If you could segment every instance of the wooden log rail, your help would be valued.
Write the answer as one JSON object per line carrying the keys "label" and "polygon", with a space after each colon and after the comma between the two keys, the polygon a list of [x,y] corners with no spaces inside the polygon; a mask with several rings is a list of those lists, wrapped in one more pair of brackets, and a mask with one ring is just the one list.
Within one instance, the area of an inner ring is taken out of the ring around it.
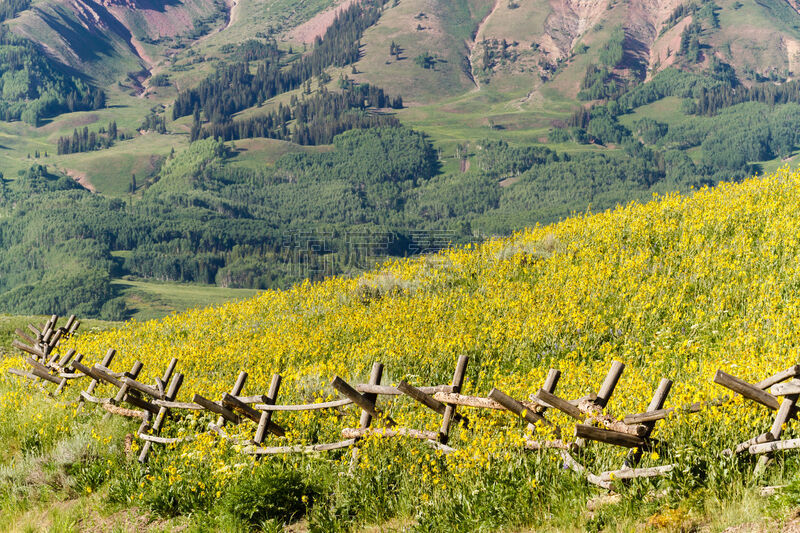
{"label": "wooden log rail", "polygon": [[714,382],[739,394],[748,399],[774,410],[778,410],[780,404],[775,396],[766,392],[758,387],[736,377],[719,370],[715,373]]}
{"label": "wooden log rail", "polygon": [[[66,327],[56,328],[58,318],[54,316],[40,328],[28,325],[35,338],[20,330],[15,345],[30,356],[24,360],[31,370],[10,369],[10,373],[29,379],[57,384],[60,392],[69,379],[90,378],[89,386],[79,396],[79,408],[85,401],[100,405],[108,414],[143,419],[138,435],[145,443],[138,459],[144,463],[153,444],[171,444],[193,440],[195,436],[163,437],[159,435],[171,410],[207,411],[218,415],[217,424],[209,424],[212,430],[229,439],[223,428],[226,423],[240,424],[247,419],[256,424],[253,440],[237,441],[246,446],[245,454],[268,455],[287,453],[315,453],[351,447],[367,436],[416,438],[426,442],[446,453],[455,451],[446,445],[452,421],[469,424],[467,417],[455,411],[459,406],[507,411],[532,424],[552,424],[544,415],[549,411],[556,410],[575,420],[574,443],[557,439],[549,441],[524,440],[523,449],[560,451],[567,467],[585,476],[590,483],[609,489],[612,481],[661,476],[673,470],[675,465],[637,467],[643,451],[652,448],[651,434],[657,422],[678,411],[697,412],[709,406],[725,404],[729,396],[679,407],[663,408],[673,382],[662,379],[646,411],[616,420],[605,412],[625,368],[624,364],[614,361],[597,392],[574,400],[565,400],[554,391],[562,373],[551,368],[543,385],[527,400],[519,400],[494,387],[485,398],[461,394],[469,358],[459,357],[451,385],[413,386],[403,379],[395,386],[380,385],[384,365],[375,362],[368,383],[352,385],[336,375],[330,384],[343,398],[310,404],[280,405],[277,401],[282,379],[278,374],[273,375],[268,394],[242,395],[248,374],[242,370],[231,390],[215,402],[195,393],[191,402],[177,402],[176,397],[183,382],[183,374],[174,374],[177,360],[171,360],[162,376],[151,385],[138,380],[143,366],[138,360],[126,373],[110,369],[116,351],[110,349],[100,363],[88,366],[82,362],[83,356],[71,350],[63,355],[51,351],[61,339],[75,331],[78,321],[71,316]],[[714,375],[714,382],[777,413],[770,430],[737,445],[729,454],[747,452],[760,456],[759,467],[765,466],[773,452],[800,448],[800,439],[779,440],[787,423],[797,416],[800,391],[800,365],[795,365],[753,385],[720,370]],[[272,420],[275,412],[294,412],[344,408],[351,405],[361,409],[360,427],[341,429],[342,441],[324,444],[277,446],[262,446],[268,432],[279,437],[285,436],[286,430]],[[441,428],[437,431],[399,426],[377,403],[379,396],[405,396],[442,417]],[[569,454],[584,445],[586,441],[606,443],[631,449],[622,468],[593,475]],[[112,384],[118,390],[112,398],[100,398],[93,393],[100,383]],[[384,427],[371,427],[374,419],[382,420]],[[352,466],[357,460],[358,448],[354,448]],[[121,407],[126,402],[136,409]]]}
{"label": "wooden log rail", "polygon": [[58,316],[53,314],[41,327],[37,327],[32,324],[28,324],[28,330],[34,334],[31,336],[21,329],[17,328],[15,332],[19,339],[12,342],[12,346],[37,358],[49,368],[55,367],[58,359],[58,354],[52,353],[62,339],[68,338],[75,333],[80,323],[73,314],[68,318],[64,326],[57,326]]}

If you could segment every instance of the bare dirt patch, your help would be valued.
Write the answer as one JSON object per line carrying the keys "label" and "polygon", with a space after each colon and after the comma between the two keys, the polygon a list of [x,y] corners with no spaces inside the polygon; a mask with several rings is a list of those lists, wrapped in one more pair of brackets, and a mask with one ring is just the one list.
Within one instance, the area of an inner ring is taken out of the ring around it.
{"label": "bare dirt patch", "polygon": [[97,191],[93,184],[90,182],[86,173],[73,170],[69,169],[66,169],[65,172],[68,176],[74,180],[82,186],[93,193],[97,193]]}
{"label": "bare dirt patch", "polygon": [[685,18],[663,35],[652,48],[650,54],[650,67],[652,75],[656,73],[654,70],[658,64],[658,71],[662,70],[675,62],[677,58],[677,53],[680,49],[681,35],[685,29],[692,22],[693,18],[691,15]]}
{"label": "bare dirt patch", "polygon": [[334,21],[338,13],[356,2],[356,0],[339,0],[337,5],[320,13],[308,21],[296,27],[288,33],[288,39],[292,41],[308,43],[312,43],[318,37],[322,37]]}

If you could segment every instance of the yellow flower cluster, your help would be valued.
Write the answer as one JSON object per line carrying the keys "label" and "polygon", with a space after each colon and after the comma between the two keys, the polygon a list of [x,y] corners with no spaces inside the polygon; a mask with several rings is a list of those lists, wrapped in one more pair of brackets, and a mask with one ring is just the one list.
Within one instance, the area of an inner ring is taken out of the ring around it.
{"label": "yellow flower cluster", "polygon": [[[427,257],[395,261],[357,279],[341,277],[263,293],[250,300],[177,314],[159,321],[131,322],[116,330],[79,336],[68,343],[94,362],[111,346],[119,351],[113,369],[128,369],[135,360],[144,362],[143,381],[159,377],[171,356],[179,359],[178,371],[186,375],[179,399],[189,400],[194,392],[215,399],[231,388],[240,369],[250,373],[244,395],[266,393],[273,372],[284,377],[279,403],[321,401],[337,396],[328,384],[335,374],[354,382],[365,382],[373,361],[385,363],[384,384],[405,379],[416,385],[449,383],[458,355],[470,355],[466,393],[485,395],[494,386],[520,399],[539,389],[549,367],[563,371],[557,395],[574,399],[597,389],[613,359],[628,365],[608,410],[615,416],[643,411],[662,376],[676,381],[667,407],[711,399],[727,392],[710,381],[718,367],[753,383],[798,361],[796,332],[800,329],[800,215],[800,173],[784,169],[770,176],[698,191],[688,197],[672,194],[598,214],[578,216],[552,226],[534,228],[512,236]],[[455,435],[455,444],[466,449],[450,459],[470,464],[488,460],[498,435],[517,440],[522,432],[508,432],[509,414],[474,412],[475,430]],[[341,412],[277,414],[275,420],[291,430],[285,442],[336,438],[340,428],[357,425],[359,412],[349,408],[343,418]],[[736,429],[746,438],[753,427],[762,427],[769,413],[740,401],[710,412],[711,423]],[[401,398],[392,404],[389,412],[401,425],[434,430],[441,418]],[[681,415],[658,425],[666,434],[686,423]],[[199,458],[212,443],[194,442]],[[250,437],[254,427],[238,429]],[[569,422],[554,414],[554,420],[565,425]]]}

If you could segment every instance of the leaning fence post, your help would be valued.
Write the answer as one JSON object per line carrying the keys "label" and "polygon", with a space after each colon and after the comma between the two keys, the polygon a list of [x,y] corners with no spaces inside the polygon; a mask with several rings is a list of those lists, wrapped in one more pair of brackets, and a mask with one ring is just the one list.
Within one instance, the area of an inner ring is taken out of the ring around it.
{"label": "leaning fence post", "polygon": [[[183,374],[180,373],[175,375],[170,384],[166,396],[166,401],[171,402],[174,400],[177,395],[184,378]],[[153,431],[157,433],[159,432],[168,411],[168,407],[161,405],[152,427]],[[145,441],[141,452],[138,459],[141,464],[145,462],[149,451],[152,445],[152,441]]]}
{"label": "leaning fence post", "polygon": [[[239,396],[244,387],[246,381],[248,377],[248,373],[245,371],[241,371],[238,376],[236,381],[230,393],[233,396]],[[226,421],[224,416],[220,415],[217,420],[216,425],[218,427],[223,427]]]}
{"label": "leaning fence post", "polygon": [[[671,389],[673,384],[671,380],[664,378],[661,381],[648,407],[646,412],[651,412],[661,410]],[[631,467],[635,466],[640,462],[643,452],[641,448],[634,450],[630,450],[623,465]],[[642,437],[648,440],[655,426],[656,421],[650,421],[642,424],[647,428],[646,432]]]}
{"label": "leaning fence post", "polygon": [[[779,439],[783,429],[783,426],[787,421],[795,410],[795,405],[798,399],[798,393],[785,396],[779,407],[778,412],[771,428],[769,435],[773,441]],[[754,472],[754,477],[760,477],[771,461],[771,454],[767,453],[760,456],[755,467]]]}
{"label": "leaning fence post", "polygon": [[[467,365],[469,361],[469,357],[465,355],[461,355],[458,359],[452,383],[452,393],[460,394],[463,384]],[[449,432],[451,423],[456,411],[456,405],[447,404],[443,416],[442,424],[439,431],[439,441],[443,444],[447,444],[449,437]]]}
{"label": "leaning fence post", "polygon": [[[260,444],[263,442],[265,434],[270,423],[273,411],[262,411],[254,439],[255,444]],[[267,397],[264,403],[268,405],[274,405],[276,402],[282,379],[281,374],[273,374],[272,379]]]}
{"label": "leaning fence post", "polygon": [[[618,361],[613,361],[611,366],[599,390],[593,403],[602,409],[606,407],[626,366]],[[574,443],[579,447],[585,446],[585,438],[577,437]]]}
{"label": "leaning fence post", "polygon": [[618,361],[614,361],[597,394],[597,397],[594,403],[602,408],[606,407],[626,366],[624,364]]}
{"label": "leaning fence post", "polygon": [[[379,385],[381,381],[383,372],[383,364],[379,362],[374,362],[369,379],[369,385]],[[369,427],[372,420],[372,415],[365,410],[362,410],[360,421],[360,428],[365,429]],[[349,471],[352,474],[358,461],[359,452],[357,447],[353,447],[351,454],[351,461]],[[366,393],[362,396],[374,405],[375,405],[378,395],[373,393]]]}
{"label": "leaning fence post", "polygon": [[[122,386],[119,389],[115,397],[109,401],[112,405],[116,405],[125,400],[130,386],[128,383],[123,382]],[[140,361],[136,361],[131,369],[127,374],[130,378],[136,380],[144,365]],[[107,420],[111,418],[112,413],[109,412],[104,415],[103,420]]]}
{"label": "leaning fence post", "polygon": [[[108,368],[112,361],[116,353],[116,349],[110,348],[102,360],[102,366]],[[92,377],[92,379],[85,392],[90,395],[93,393],[98,384],[97,378]],[[85,399],[81,396],[78,400],[77,412],[80,412],[85,401]]]}

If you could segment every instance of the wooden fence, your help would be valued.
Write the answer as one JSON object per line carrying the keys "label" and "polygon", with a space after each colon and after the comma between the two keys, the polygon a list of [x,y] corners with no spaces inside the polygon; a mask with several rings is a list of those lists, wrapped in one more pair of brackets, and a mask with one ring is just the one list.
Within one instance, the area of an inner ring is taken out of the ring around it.
{"label": "wooden fence", "polygon": [[[106,411],[106,418],[114,415],[142,419],[136,435],[144,442],[137,460],[145,462],[153,445],[171,444],[193,440],[195,436],[168,439],[159,434],[171,413],[182,410],[214,413],[218,418],[207,429],[240,445],[243,453],[259,456],[294,453],[315,453],[352,447],[351,469],[358,462],[358,441],[377,432],[386,437],[402,437],[419,439],[444,453],[456,451],[447,444],[453,424],[470,425],[464,409],[487,409],[504,411],[531,424],[553,425],[547,414],[557,410],[575,420],[573,440],[569,441],[553,426],[555,439],[546,441],[526,439],[524,448],[530,450],[553,449],[562,456],[565,466],[585,477],[591,483],[609,490],[612,481],[661,476],[675,469],[673,464],[646,468],[638,468],[643,455],[657,444],[651,436],[656,424],[676,412],[693,413],[730,401],[731,394],[681,407],[663,408],[673,384],[670,379],[662,379],[645,411],[617,419],[608,415],[606,410],[625,368],[621,362],[613,362],[599,389],[575,399],[564,399],[556,394],[562,372],[551,368],[542,386],[527,399],[515,398],[494,387],[485,398],[461,394],[469,359],[464,355],[457,359],[451,384],[416,387],[404,381],[395,386],[381,385],[384,365],[375,362],[367,383],[352,384],[336,375],[330,383],[342,399],[320,403],[293,405],[277,404],[282,378],[276,373],[266,394],[243,395],[249,373],[241,371],[229,391],[216,400],[194,393],[191,403],[175,401],[185,377],[176,371],[178,360],[173,358],[151,385],[138,380],[144,364],[136,360],[128,371],[111,370],[116,351],[111,348],[99,363],[90,367],[83,363],[83,355],[70,350],[61,357],[56,350],[61,341],[74,334],[80,323],[72,315],[61,328],[55,315],[40,327],[28,326],[34,337],[19,329],[13,345],[25,353],[28,370],[10,369],[11,374],[30,380],[50,396],[61,394],[69,381],[80,380],[86,383],[77,400],[80,411],[88,402]],[[753,384],[720,371],[715,374],[714,382],[777,413],[769,430],[724,452],[728,456],[746,451],[758,457],[755,473],[760,476],[775,451],[800,448],[800,439],[779,440],[785,424],[799,413],[800,383],[800,364]],[[342,441],[313,445],[263,446],[267,433],[283,437],[287,430],[272,420],[274,413],[340,409],[353,406],[361,411],[359,427],[341,429]],[[378,401],[382,397],[405,396],[442,417],[438,432],[398,426]],[[627,448],[628,454],[619,469],[594,474],[575,459],[572,453],[592,442]],[[236,426],[249,425],[254,429],[252,439],[236,440],[225,431],[228,424]],[[98,397],[95,392],[99,384],[111,384],[117,391],[112,397]]]}

